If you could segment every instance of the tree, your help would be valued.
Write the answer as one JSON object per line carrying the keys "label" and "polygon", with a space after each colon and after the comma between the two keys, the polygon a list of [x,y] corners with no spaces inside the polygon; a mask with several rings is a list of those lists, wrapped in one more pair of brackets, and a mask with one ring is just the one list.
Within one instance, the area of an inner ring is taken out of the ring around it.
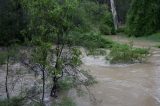
{"label": "tree", "polygon": [[43,83],[42,86],[43,84],[42,98],[42,104],[44,100],[45,90],[45,72],[46,68],[48,65],[48,59],[47,61],[48,54],[48,50],[52,47],[50,45],[46,43],[42,43],[42,44],[35,48],[32,55],[32,60],[34,64],[38,64],[40,66],[42,73],[42,79]]}
{"label": "tree", "polygon": [[[61,55],[65,45],[67,45],[68,39],[68,35],[71,29],[75,26],[73,21],[73,17],[72,17],[76,8],[77,8],[78,2],[77,0],[66,0],[62,1],[52,0],[41,0],[37,1],[31,0],[33,1],[23,0],[24,8],[26,8],[28,15],[30,18],[30,23],[28,29],[28,31],[31,31],[33,37],[32,41],[33,43],[36,47],[36,54],[32,57],[35,57],[36,62],[34,63],[37,63],[41,65],[43,69],[42,68],[43,74],[43,89],[42,102],[44,98],[44,94],[45,78],[44,73],[46,68],[49,67],[50,72],[52,72],[53,86],[51,92],[51,96],[56,97],[57,83],[58,79],[62,77],[63,75],[62,68],[62,64],[63,60],[61,59]],[[50,47],[49,47],[45,45],[49,42],[56,45],[55,49],[56,59],[54,68],[49,64],[47,62],[48,51]],[[60,77],[59,74],[59,73],[61,73]],[[35,37],[36,39],[33,38]]]}
{"label": "tree", "polygon": [[[25,8],[27,8],[28,14],[30,18],[30,21],[29,28],[33,35],[32,43],[34,44],[35,49],[39,48],[34,57],[38,56],[38,59],[34,59],[39,61],[35,62],[36,63],[41,64],[39,65],[46,69],[43,71],[49,72],[52,79],[53,83],[50,94],[50,96],[55,97],[57,97],[58,81],[59,79],[63,77],[63,73],[65,72],[72,76],[76,79],[78,79],[80,71],[76,67],[81,63],[80,60],[79,55],[80,57],[80,51],[70,46],[72,46],[70,42],[75,39],[70,38],[69,34],[72,30],[73,28],[78,26],[75,22],[73,17],[79,5],[79,1],[77,0],[65,0],[61,1],[53,0],[49,0],[29,1],[27,0],[23,2],[26,4]],[[49,49],[43,49],[48,43],[53,45],[51,50],[50,51],[50,46]],[[55,60],[53,61],[49,61],[49,58]],[[70,67],[70,70],[66,69],[66,67]],[[46,61],[45,66],[43,62],[43,61]],[[71,69],[74,72],[70,73]],[[44,44],[43,48],[40,47]],[[38,39],[34,39],[35,36]],[[67,53],[63,53],[66,51],[67,49]],[[63,56],[66,55],[69,54],[69,56]],[[39,60],[43,60],[40,63]],[[45,81],[44,79],[43,82]],[[43,102],[43,97],[42,100]]]}
{"label": "tree", "polygon": [[160,5],[159,0],[153,0],[155,1],[149,0],[133,0],[132,5],[131,3],[131,7],[128,13],[127,22],[127,31],[129,35],[140,36],[148,35],[154,33],[160,29],[159,24],[159,13],[160,15],[159,6]]}
{"label": "tree", "polygon": [[14,45],[15,46],[11,45],[13,46],[8,46],[5,48],[4,49],[4,50],[0,52],[1,57],[0,60],[0,64],[5,64],[6,65],[6,69],[5,84],[5,89],[8,101],[10,100],[10,97],[8,84],[9,72],[10,72],[9,65],[12,63],[10,62],[12,57],[13,60],[13,57],[15,61],[16,60],[18,55],[18,46]]}
{"label": "tree", "polygon": [[24,13],[23,11],[19,0],[1,0],[0,3],[0,17],[1,15],[0,20],[0,45],[6,46],[5,45],[8,41],[8,44],[12,42],[23,42],[24,37],[21,35],[21,31],[24,27],[25,26]]}

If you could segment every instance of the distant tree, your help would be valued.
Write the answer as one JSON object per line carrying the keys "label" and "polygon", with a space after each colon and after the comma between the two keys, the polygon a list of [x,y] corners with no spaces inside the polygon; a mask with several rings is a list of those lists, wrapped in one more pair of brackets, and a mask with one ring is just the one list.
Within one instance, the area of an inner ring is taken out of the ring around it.
{"label": "distant tree", "polygon": [[160,29],[159,24],[159,13],[160,15],[159,7],[160,3],[159,0],[133,0],[132,5],[131,3],[131,7],[128,13],[127,22],[127,31],[129,34],[130,35],[137,36],[141,36],[148,35],[154,33]]}
{"label": "distant tree", "polygon": [[22,33],[20,33],[23,28],[24,28],[25,24],[24,15],[20,2],[20,0],[1,0],[0,3],[0,17],[1,15],[0,20],[0,45],[5,45],[7,41],[8,44],[12,42],[22,42],[24,38],[21,34]]}

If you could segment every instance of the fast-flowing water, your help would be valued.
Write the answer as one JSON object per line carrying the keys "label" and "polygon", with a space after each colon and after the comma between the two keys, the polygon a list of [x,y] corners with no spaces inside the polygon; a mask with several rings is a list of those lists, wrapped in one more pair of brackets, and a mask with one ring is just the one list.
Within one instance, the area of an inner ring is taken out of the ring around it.
{"label": "fast-flowing water", "polygon": [[[140,63],[128,65],[110,65],[109,63],[105,63],[103,57],[103,56],[98,58],[90,57],[86,57],[84,56],[83,60],[85,69],[89,69],[91,74],[95,77],[98,82],[98,83],[91,87],[90,88],[90,94],[95,97],[93,98],[91,102],[90,96],[86,94],[86,95],[82,97],[78,97],[74,95],[72,95],[78,106],[160,106],[160,49],[152,47],[156,43],[146,41],[138,40],[133,40],[134,46],[143,47],[151,47],[151,52],[152,54],[145,63]],[[111,38],[122,43],[127,43],[131,40],[124,38],[115,37]]]}
{"label": "fast-flowing water", "polygon": [[112,13],[113,17],[114,24],[116,31],[118,27],[118,24],[117,13],[115,5],[114,0],[110,0],[111,8]]}
{"label": "fast-flowing water", "polygon": [[[82,59],[83,63],[84,63],[83,68],[88,69],[90,70],[90,74],[94,76],[98,82],[98,83],[90,87],[89,88],[89,95],[87,90],[83,96],[77,96],[75,90],[71,90],[68,95],[76,102],[77,106],[160,106],[160,49],[153,47],[157,44],[156,43],[148,41],[138,40],[134,40],[133,38],[133,45],[137,47],[142,47],[151,48],[150,52],[152,54],[145,63],[140,63],[128,65],[127,64],[119,65],[112,65],[108,63],[110,62],[106,62],[105,57],[106,56],[99,56],[95,57],[91,56],[87,56],[83,50],[83,55]],[[15,89],[21,89],[21,85],[29,86],[34,85],[34,78],[31,74],[27,76],[19,79],[26,80],[21,82],[23,83],[24,82],[29,84],[18,84],[14,87],[18,87]],[[4,82],[5,73],[0,68],[0,98],[4,98],[6,94],[5,95]],[[111,39],[121,43],[128,43],[131,41],[130,39],[116,36],[111,36]],[[19,67],[18,63],[17,65],[12,66],[14,69]],[[10,92],[11,95],[16,93]],[[44,99],[48,99],[45,101],[51,101],[47,98]]]}

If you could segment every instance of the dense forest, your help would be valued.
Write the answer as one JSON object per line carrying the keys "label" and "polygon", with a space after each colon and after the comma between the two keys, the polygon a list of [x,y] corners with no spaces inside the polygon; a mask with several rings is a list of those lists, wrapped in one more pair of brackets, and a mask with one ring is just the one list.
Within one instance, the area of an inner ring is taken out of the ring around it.
{"label": "dense forest", "polygon": [[[2,0],[0,4],[1,8],[0,13],[2,17],[1,18],[0,28],[1,46],[9,40],[23,43],[25,39],[26,40],[32,40],[34,36],[35,32],[31,31],[29,33],[29,27],[34,27],[36,29],[31,30],[41,30],[35,27],[30,24],[31,20],[32,22],[33,20],[38,28],[40,23],[35,22],[34,17],[31,16],[36,15],[32,12],[31,8],[26,7],[26,6],[30,6],[31,4],[17,0],[8,0],[4,1]],[[88,0],[87,1],[83,0],[81,1],[76,1],[76,4],[72,4],[74,8],[74,10],[68,10],[69,13],[70,11],[71,16],[66,17],[71,19],[70,20],[66,19],[67,20],[69,24],[73,24],[74,28],[71,28],[72,31],[81,32],[85,33],[90,31],[93,30],[100,32],[103,34],[112,34],[115,32],[112,21],[112,16],[110,12],[107,4],[101,4],[96,1],[92,1]],[[47,14],[45,10],[48,7],[40,7],[40,4],[38,8],[38,9],[42,9],[44,10],[42,14],[46,13],[46,17],[44,15],[43,18],[46,18],[42,20],[43,21],[48,21],[48,24],[49,20],[45,19],[50,17],[51,17],[49,13]],[[55,7],[55,10],[62,6],[64,4],[60,5],[61,1],[57,1],[53,4],[49,4],[49,0],[48,2],[47,0],[48,4],[42,3],[44,2],[38,1],[43,5],[53,5],[51,6],[58,5],[55,3],[58,3],[59,7]],[[63,20],[54,20],[58,22],[60,22]],[[59,15],[57,18],[64,17]],[[37,8],[33,6],[32,10]],[[52,23],[54,23],[53,21],[50,25],[54,26]],[[62,10],[62,12],[65,12],[65,10]],[[41,17],[42,16],[36,16],[38,17],[36,18]],[[39,11],[41,10],[37,10],[37,12]],[[38,36],[40,37],[39,33]],[[62,13],[63,14],[65,15],[66,14]],[[39,4],[34,4],[37,5]]]}
{"label": "dense forest", "polygon": [[[135,45],[132,38],[139,39],[147,39],[155,41],[160,41],[160,0],[84,0],[0,0],[0,80],[2,80],[0,83],[0,106],[76,106],[76,102],[67,95],[70,90],[76,89],[77,95],[81,95],[85,94],[84,91],[88,92],[89,98],[92,101],[98,102],[90,91],[90,87],[97,82],[95,77],[98,73],[94,74],[87,70],[86,67],[92,68],[93,70],[98,67],[98,71],[104,68],[111,66],[110,70],[120,68],[121,64],[126,65],[131,64],[135,65],[136,63],[141,64],[145,63],[150,55],[150,46],[145,48]],[[117,38],[125,37],[129,40],[127,44]],[[90,64],[98,62],[91,67],[83,63],[85,62]],[[100,63],[101,65],[94,68],[93,67]],[[160,48],[159,44],[153,47]],[[106,78],[107,80],[112,78]],[[123,70],[119,72],[125,71]]]}
{"label": "dense forest", "polygon": [[160,25],[160,5],[159,7],[160,1],[158,0],[153,0],[155,1],[147,0],[133,0],[132,5],[131,3],[131,7],[128,13],[127,20],[127,30],[129,35],[140,36],[151,35],[149,34],[155,33],[160,30],[159,23]]}

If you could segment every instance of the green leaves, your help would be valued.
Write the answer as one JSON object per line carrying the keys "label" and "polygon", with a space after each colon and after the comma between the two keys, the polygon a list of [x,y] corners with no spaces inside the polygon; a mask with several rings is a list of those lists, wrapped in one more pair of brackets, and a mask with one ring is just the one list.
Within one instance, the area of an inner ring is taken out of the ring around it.
{"label": "green leaves", "polygon": [[73,48],[72,49],[72,55],[71,64],[75,65],[73,66],[78,66],[82,64],[82,62],[80,58],[81,52],[79,49]]}
{"label": "green leaves", "polygon": [[119,44],[119,46],[117,43],[116,46],[115,44],[111,50],[110,55],[111,59],[111,63],[129,63],[142,62],[146,57],[149,53],[149,50],[148,49],[140,48],[134,48],[131,46]]}
{"label": "green leaves", "polygon": [[7,60],[7,58],[11,58],[15,60],[18,60],[19,52],[19,46],[17,45],[14,45],[4,48],[4,50],[1,50],[0,53],[0,64],[5,64]]}
{"label": "green leaves", "polygon": [[9,46],[16,42],[17,43],[18,43],[22,42],[24,38],[22,37],[20,32],[25,26],[25,21],[23,16],[24,14],[19,0],[3,0],[5,1],[1,1],[0,6],[0,17],[1,15],[0,20],[0,45],[7,46]]}
{"label": "green leaves", "polygon": [[0,65],[5,64],[7,56],[7,52],[3,51],[1,51],[0,54]]}
{"label": "green leaves", "polygon": [[129,13],[128,11],[127,24],[127,31],[129,35],[138,36],[136,37],[141,36],[148,35],[154,33],[160,29],[159,25],[160,23],[159,19],[160,15],[160,9],[158,8],[160,4],[158,1],[159,0],[153,0],[155,1],[149,0],[134,0],[132,4]]}
{"label": "green leaves", "polygon": [[51,44],[49,43],[41,43],[40,45],[33,50],[32,56],[32,60],[36,63],[40,64],[44,66],[48,64],[47,57],[48,57],[48,53],[51,47]]}

